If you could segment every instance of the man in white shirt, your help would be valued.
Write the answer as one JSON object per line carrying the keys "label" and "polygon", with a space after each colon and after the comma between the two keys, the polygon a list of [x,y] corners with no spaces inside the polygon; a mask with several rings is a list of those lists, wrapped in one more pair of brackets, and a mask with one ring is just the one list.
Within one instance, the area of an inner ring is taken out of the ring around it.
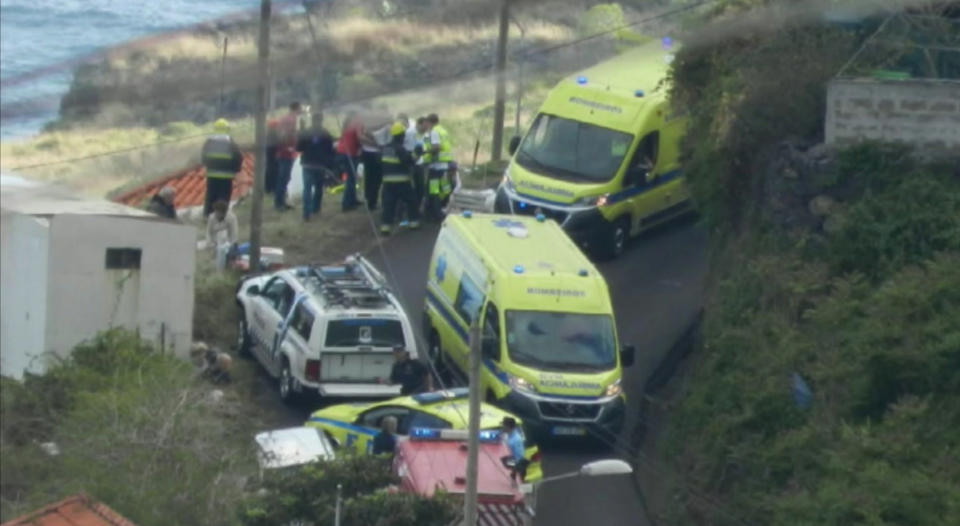
{"label": "man in white shirt", "polygon": [[213,213],[209,216],[206,231],[206,237],[207,245],[215,251],[219,245],[226,244],[230,247],[230,251],[233,252],[236,246],[238,233],[238,222],[234,213],[229,208],[227,201],[220,200],[213,204]]}

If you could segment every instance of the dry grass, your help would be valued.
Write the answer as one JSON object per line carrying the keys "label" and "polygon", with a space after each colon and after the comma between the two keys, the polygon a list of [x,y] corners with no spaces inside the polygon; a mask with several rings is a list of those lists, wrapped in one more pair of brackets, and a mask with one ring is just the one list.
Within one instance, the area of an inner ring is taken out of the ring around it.
{"label": "dry grass", "polygon": [[[427,24],[403,20],[385,21],[359,17],[349,17],[324,26],[314,22],[320,38],[331,43],[338,52],[351,55],[382,51],[399,54],[408,54],[432,47],[453,47],[473,45],[485,41],[491,41],[496,37],[497,27],[491,24],[474,25]],[[110,69],[117,71],[130,69],[129,73],[139,76],[148,75],[156,71],[164,63],[175,60],[219,61],[223,53],[221,35],[183,33],[153,43],[145,43],[118,50],[108,57]],[[306,18],[300,16],[287,19],[274,31],[274,47],[278,56],[294,56],[310,50],[313,44]],[[237,63],[251,63],[256,60],[257,52],[255,33],[247,32],[229,34],[228,59],[235,67]],[[562,25],[539,21],[526,24],[525,38],[548,42],[558,42],[573,37],[573,30]],[[512,24],[510,38],[519,39],[521,35],[516,26]]]}

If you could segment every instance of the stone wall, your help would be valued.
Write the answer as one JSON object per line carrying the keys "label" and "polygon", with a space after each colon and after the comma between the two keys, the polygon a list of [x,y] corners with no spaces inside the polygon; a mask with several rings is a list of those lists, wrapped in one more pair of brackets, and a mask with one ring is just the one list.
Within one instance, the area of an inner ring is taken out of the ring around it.
{"label": "stone wall", "polygon": [[960,151],[960,81],[847,79],[836,79],[828,85],[825,138],[828,145],[835,146],[866,140],[875,140],[909,143],[926,155],[955,154]]}

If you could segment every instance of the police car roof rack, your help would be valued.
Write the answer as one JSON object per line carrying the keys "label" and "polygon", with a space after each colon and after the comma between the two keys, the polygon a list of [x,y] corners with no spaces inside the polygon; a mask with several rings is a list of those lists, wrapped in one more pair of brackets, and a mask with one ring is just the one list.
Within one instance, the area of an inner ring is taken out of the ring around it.
{"label": "police car roof rack", "polygon": [[310,272],[319,281],[321,293],[328,304],[345,308],[355,308],[376,309],[391,306],[390,291],[382,274],[364,258],[358,254],[347,258],[343,265],[335,266],[316,266],[310,267]]}

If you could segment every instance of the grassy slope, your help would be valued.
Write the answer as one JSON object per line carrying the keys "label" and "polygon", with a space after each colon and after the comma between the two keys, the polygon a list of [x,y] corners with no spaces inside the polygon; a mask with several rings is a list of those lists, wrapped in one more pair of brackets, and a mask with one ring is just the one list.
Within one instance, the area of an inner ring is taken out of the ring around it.
{"label": "grassy slope", "polygon": [[[676,96],[690,104],[694,118],[687,144],[691,186],[713,234],[710,287],[703,333],[704,343],[670,418],[662,448],[684,482],[674,487],[680,505],[671,510],[677,524],[876,525],[936,525],[960,523],[960,324],[960,183],[950,166],[925,166],[910,160],[902,149],[870,145],[841,153],[837,159],[800,172],[794,183],[762,158],[781,140],[799,137],[816,138],[822,126],[824,83],[858,44],[858,36],[823,27],[806,27],[764,35],[745,33],[712,47],[686,50],[677,60]],[[789,222],[786,217],[807,215],[807,201],[820,193],[838,200],[827,221]],[[791,374],[799,373],[813,390],[812,406],[807,411],[795,405],[791,389]]]}

